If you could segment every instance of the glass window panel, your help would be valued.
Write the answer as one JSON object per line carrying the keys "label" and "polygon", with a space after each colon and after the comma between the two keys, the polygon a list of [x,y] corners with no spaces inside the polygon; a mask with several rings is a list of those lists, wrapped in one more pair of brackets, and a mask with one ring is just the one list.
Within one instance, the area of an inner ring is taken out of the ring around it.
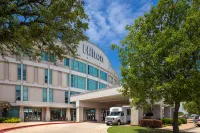
{"label": "glass window panel", "polygon": [[28,101],[28,87],[27,86],[23,86],[23,101]]}
{"label": "glass window panel", "polygon": [[51,88],[49,88],[49,102],[53,102],[53,89]]}
{"label": "glass window panel", "polygon": [[19,85],[17,85],[15,86],[16,90],[16,100],[20,101],[21,99],[21,86]]}
{"label": "glass window panel", "polygon": [[47,102],[47,88],[43,88],[43,102]]}
{"label": "glass window panel", "polygon": [[98,88],[98,81],[96,81],[91,79],[87,79],[87,90],[97,90]]}
{"label": "glass window panel", "polygon": [[69,66],[69,58],[64,58],[64,66]]}
{"label": "glass window panel", "polygon": [[65,94],[65,103],[69,103],[69,99],[68,94],[69,93],[66,89]]}
{"label": "glass window panel", "polygon": [[23,64],[23,80],[26,80],[26,72],[27,74],[26,69],[26,65]]}
{"label": "glass window panel", "polygon": [[18,80],[21,80],[21,64],[18,64]]}
{"label": "glass window panel", "polygon": [[52,70],[49,69],[49,84],[52,84]]}
{"label": "glass window panel", "polygon": [[48,81],[48,69],[45,69],[45,83],[49,82]]}
{"label": "glass window panel", "polygon": [[107,81],[107,73],[105,73],[105,72],[100,70],[100,78],[103,80]]}

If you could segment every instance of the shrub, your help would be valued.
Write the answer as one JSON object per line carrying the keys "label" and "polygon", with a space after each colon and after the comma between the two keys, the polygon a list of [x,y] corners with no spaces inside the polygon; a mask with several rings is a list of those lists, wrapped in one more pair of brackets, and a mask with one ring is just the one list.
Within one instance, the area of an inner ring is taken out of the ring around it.
{"label": "shrub", "polygon": [[20,122],[20,118],[16,118],[12,117],[14,118],[9,118],[3,121],[3,123],[19,123]]}
{"label": "shrub", "polygon": [[161,120],[163,124],[167,125],[171,125],[173,122],[172,118],[162,118]]}
{"label": "shrub", "polygon": [[179,118],[178,120],[178,125],[184,124],[183,123]]}
{"label": "shrub", "polygon": [[158,120],[148,119],[142,119],[140,122],[140,126],[144,127],[155,128],[161,128],[162,126],[162,121]]}
{"label": "shrub", "polygon": [[2,122],[4,121],[8,118],[2,117],[0,117],[0,123],[4,123]]}
{"label": "shrub", "polygon": [[181,116],[185,114],[182,112],[178,112],[178,116]]}
{"label": "shrub", "polygon": [[187,119],[185,118],[179,118],[182,122],[183,124],[187,124]]}

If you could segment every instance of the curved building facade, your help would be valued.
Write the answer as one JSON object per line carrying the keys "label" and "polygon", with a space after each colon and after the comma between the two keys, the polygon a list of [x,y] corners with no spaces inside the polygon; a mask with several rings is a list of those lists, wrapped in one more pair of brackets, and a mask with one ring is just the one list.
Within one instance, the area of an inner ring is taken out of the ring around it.
{"label": "curved building facade", "polygon": [[12,109],[8,112],[0,112],[0,116],[20,117],[22,121],[44,121],[63,120],[67,119],[70,120],[74,120],[76,117],[75,103],[70,102],[70,96],[77,94],[96,90],[109,88],[115,86],[119,85],[119,80],[118,76],[116,72],[112,67],[111,63],[106,55],[100,48],[95,45],[91,43],[86,41],[82,41],[79,45],[77,52],[78,56],[74,58],[67,56],[61,61],[55,61],[54,56],[44,52],[42,56],[40,61],[35,61],[29,60],[29,58],[24,56],[19,62],[15,57],[9,56],[4,59],[0,57],[0,101],[7,101],[11,103]]}

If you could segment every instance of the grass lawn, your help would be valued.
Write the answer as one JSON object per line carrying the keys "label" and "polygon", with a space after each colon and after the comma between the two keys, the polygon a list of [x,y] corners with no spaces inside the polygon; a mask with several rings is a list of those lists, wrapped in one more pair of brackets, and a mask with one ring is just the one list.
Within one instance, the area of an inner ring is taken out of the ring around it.
{"label": "grass lawn", "polygon": [[173,133],[170,131],[163,130],[157,129],[153,129],[147,128],[136,126],[113,126],[108,129],[108,133]]}

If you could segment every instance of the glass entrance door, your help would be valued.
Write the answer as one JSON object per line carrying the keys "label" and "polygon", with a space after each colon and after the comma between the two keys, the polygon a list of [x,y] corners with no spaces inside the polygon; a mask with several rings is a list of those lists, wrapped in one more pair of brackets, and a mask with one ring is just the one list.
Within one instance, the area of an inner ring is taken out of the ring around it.
{"label": "glass entrance door", "polygon": [[24,108],[24,115],[25,119],[23,120],[28,121],[41,121],[42,119],[42,109],[40,108]]}
{"label": "glass entrance door", "polygon": [[70,109],[71,121],[76,121],[76,109]]}
{"label": "glass entrance door", "polygon": [[52,121],[56,121],[60,120],[61,116],[61,109],[59,109],[53,108],[55,109],[51,108],[50,111],[50,117],[51,115],[50,120]]}
{"label": "glass entrance door", "polygon": [[95,109],[89,109],[91,110],[86,110],[87,121],[95,121]]}

